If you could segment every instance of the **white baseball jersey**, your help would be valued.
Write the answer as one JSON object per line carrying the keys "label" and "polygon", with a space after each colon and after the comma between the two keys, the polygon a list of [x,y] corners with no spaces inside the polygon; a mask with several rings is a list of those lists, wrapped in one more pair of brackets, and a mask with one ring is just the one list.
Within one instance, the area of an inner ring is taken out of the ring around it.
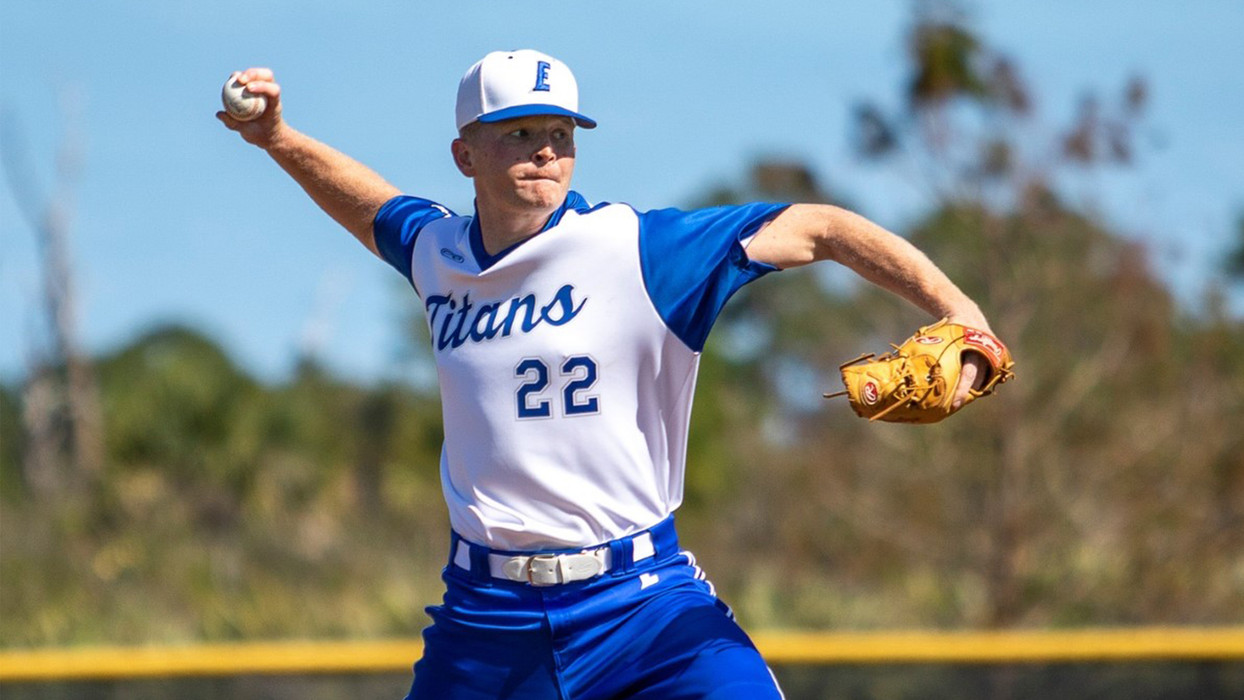
{"label": "white baseball jersey", "polygon": [[384,258],[411,281],[424,306],[440,381],[445,437],[439,468],[452,526],[461,537],[496,549],[518,551],[582,547],[610,541],[657,524],[682,502],[687,432],[700,350],[724,302],[744,284],[776,268],[749,260],[740,242],[782,211],[783,205],[759,204],[684,212],[671,209],[640,213],[624,203],[592,207],[573,191],[541,233],[493,256],[483,248],[477,217],[458,216],[427,200],[402,195],[384,204],[374,223],[377,246]]}

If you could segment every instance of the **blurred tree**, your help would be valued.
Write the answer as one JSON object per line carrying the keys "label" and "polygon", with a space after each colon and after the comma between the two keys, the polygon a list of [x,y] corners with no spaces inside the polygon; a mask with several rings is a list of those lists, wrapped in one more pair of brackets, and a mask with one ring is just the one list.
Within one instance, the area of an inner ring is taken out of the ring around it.
{"label": "blurred tree", "polygon": [[212,339],[188,327],[166,326],[152,329],[98,363],[107,423],[109,458],[105,476],[85,501],[44,503],[22,498],[10,464],[21,444],[8,439],[18,428],[11,415],[17,397],[0,391],[0,492],[6,497],[0,524],[0,636],[5,644],[111,642],[343,634],[412,634],[422,622],[421,606],[434,592],[446,535],[437,481],[441,418],[435,402],[398,384],[368,388],[341,381],[313,362],[305,360],[287,383],[265,387],[242,371]]}
{"label": "blurred tree", "polygon": [[[70,115],[70,127],[59,148],[55,191],[50,196],[38,190],[36,173],[26,154],[26,140],[17,125],[15,115],[6,109],[0,116],[6,147],[0,154],[0,160],[19,210],[34,231],[43,269],[43,301],[48,347],[34,354],[22,401],[26,448],[23,453],[25,480],[36,497],[53,498],[79,492],[100,476],[104,459],[98,391],[91,362],[80,346],[77,328],[79,307],[69,245],[73,204],[73,186],[81,167],[83,150],[75,113]],[[65,102],[71,112],[80,108],[81,101],[77,95],[67,95]]]}
{"label": "blurred tree", "polygon": [[257,400],[261,388],[240,370],[215,342],[195,330],[179,326],[165,326],[149,331],[99,365],[107,409],[109,450],[123,465],[156,465],[165,473],[187,481],[207,476],[235,486],[245,480],[245,469],[216,453],[227,445],[248,402]]}
{"label": "blurred tree", "polygon": [[1228,253],[1224,266],[1229,278],[1238,283],[1244,282],[1244,212],[1237,217],[1235,230],[1236,236],[1232,249]]}

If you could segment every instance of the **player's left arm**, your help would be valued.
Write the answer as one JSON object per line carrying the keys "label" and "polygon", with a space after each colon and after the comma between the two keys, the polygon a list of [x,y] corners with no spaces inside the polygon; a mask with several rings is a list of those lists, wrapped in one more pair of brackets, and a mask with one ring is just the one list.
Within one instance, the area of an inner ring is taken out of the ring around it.
{"label": "player's left arm", "polygon": [[[965,294],[920,250],[904,239],[859,215],[832,205],[795,204],[791,206],[760,230],[746,248],[750,259],[785,269],[827,260],[843,264],[867,280],[902,297],[937,318],[947,317],[953,322],[992,333],[987,320],[977,304]],[[969,354],[955,397],[956,404],[965,399],[977,376],[984,377],[981,359]]]}

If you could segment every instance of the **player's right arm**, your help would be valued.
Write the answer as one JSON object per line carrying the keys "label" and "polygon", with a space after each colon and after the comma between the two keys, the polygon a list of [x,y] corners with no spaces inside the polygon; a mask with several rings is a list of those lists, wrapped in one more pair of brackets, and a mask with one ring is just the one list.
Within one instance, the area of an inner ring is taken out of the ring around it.
{"label": "player's right arm", "polygon": [[239,133],[244,140],[265,150],[304,190],[328,215],[345,228],[374,254],[379,255],[373,232],[373,220],[384,203],[401,192],[373,170],[335,149],[293,129],[283,120],[279,86],[269,68],[251,68],[240,73],[238,79],[251,92],[266,97],[268,105],[263,115],[252,121],[238,121],[222,111],[216,115],[228,128]]}

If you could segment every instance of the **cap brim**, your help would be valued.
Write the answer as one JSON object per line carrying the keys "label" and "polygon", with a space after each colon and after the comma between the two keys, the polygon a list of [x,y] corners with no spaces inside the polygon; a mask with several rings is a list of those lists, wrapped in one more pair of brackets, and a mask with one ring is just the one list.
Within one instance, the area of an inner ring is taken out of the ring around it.
{"label": "cap brim", "polygon": [[515,118],[538,115],[554,115],[572,118],[582,128],[591,129],[597,127],[597,122],[583,115],[564,108],[553,105],[532,104],[510,107],[479,116],[477,120],[481,122],[492,123]]}

